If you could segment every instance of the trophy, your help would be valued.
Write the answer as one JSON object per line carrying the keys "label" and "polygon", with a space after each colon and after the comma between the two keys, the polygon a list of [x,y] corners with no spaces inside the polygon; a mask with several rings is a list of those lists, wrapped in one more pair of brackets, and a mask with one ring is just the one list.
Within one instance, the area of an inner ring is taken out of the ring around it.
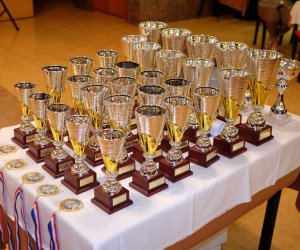
{"label": "trophy", "polygon": [[116,62],[117,62],[118,54],[116,51],[112,50],[98,50],[96,54],[97,56],[100,68],[115,68]]}
{"label": "trophy", "polygon": [[135,44],[133,47],[133,57],[135,62],[139,64],[141,72],[142,71],[149,70],[153,70],[154,68],[154,57],[155,53],[161,49],[161,45],[157,44],[159,43],[149,42],[140,42],[142,43]]}
{"label": "trophy", "polygon": [[195,145],[189,149],[189,160],[196,164],[204,167],[208,167],[220,158],[217,154],[217,148],[211,145],[209,134],[213,121],[217,114],[217,110],[219,103],[221,95],[219,90],[214,88],[208,87],[198,87],[194,92],[194,105],[196,116],[198,121],[200,134]]}
{"label": "trophy", "polygon": [[35,127],[30,123],[30,105],[29,96],[33,94],[36,86],[35,84],[28,82],[20,82],[15,85],[15,89],[17,98],[17,100],[21,109],[22,114],[21,118],[22,122],[21,126],[18,128],[14,129],[14,137],[12,137],[12,141],[22,148],[24,148],[23,149],[28,147],[28,142],[32,141],[35,139],[36,131]]}
{"label": "trophy", "polygon": [[[123,179],[128,177],[132,175],[132,174],[135,169],[135,162],[129,157],[127,152],[127,148],[131,147],[138,144],[138,140],[137,135],[131,135],[130,128],[130,122],[132,115],[134,103],[134,99],[131,96],[119,94],[120,95],[113,95],[106,98],[105,103],[105,107],[107,111],[109,119],[110,127],[116,129],[118,129],[124,132],[126,139],[130,141],[129,145],[125,143],[121,156],[120,161],[118,168],[119,174],[118,179]],[[136,137],[132,140],[132,136]],[[133,143],[134,141],[134,145],[130,145]]]}
{"label": "trophy", "polygon": [[234,124],[234,120],[235,121],[239,113],[244,101],[244,95],[249,83],[249,74],[246,70],[242,69],[220,69],[217,75],[219,88],[222,96],[221,101],[224,108],[225,119],[227,124],[223,129],[222,133],[214,138],[213,145],[217,148],[217,152],[229,158],[232,158],[246,151],[244,139],[239,137],[238,130]]}
{"label": "trophy", "polygon": [[200,34],[202,35],[191,35],[187,37],[186,42],[188,56],[195,59],[198,58],[208,59],[213,60],[215,56],[215,44],[219,41],[216,37],[208,35],[204,35]]}
{"label": "trophy", "polygon": [[190,89],[191,85],[189,81],[184,79],[174,78],[175,79],[170,79],[166,80],[164,86],[166,93],[166,97],[171,96],[179,96],[188,97],[190,92]]}
{"label": "trophy", "polygon": [[192,101],[186,97],[178,96],[167,97],[164,101],[164,105],[166,110],[166,124],[171,147],[173,147],[167,152],[167,157],[159,161],[159,169],[166,177],[169,181],[175,182],[184,178],[192,174],[192,172],[190,169],[190,164],[188,159],[184,159],[182,153],[180,149],[182,139],[185,131],[188,125],[188,120],[192,107]]}
{"label": "trophy", "polygon": [[[133,172],[132,181],[129,185],[146,196],[150,196],[154,194],[167,188],[168,186],[165,182],[165,176],[158,170],[155,161],[152,159],[155,158],[157,149],[162,139],[165,123],[165,109],[158,106],[147,105],[138,107],[136,111],[137,123],[138,128],[139,142],[144,154],[145,159],[141,166],[141,170]],[[160,156],[161,160],[164,156]]]}
{"label": "trophy", "polygon": [[172,78],[179,78],[181,71],[182,65],[185,55],[183,52],[172,50],[161,50],[155,53],[155,66],[156,70],[163,72],[166,80]]}
{"label": "trophy", "polygon": [[262,108],[263,108],[266,102],[269,93],[276,85],[276,76],[278,72],[282,55],[278,52],[267,50],[252,49],[248,51],[247,68],[250,74],[250,78],[251,80],[249,86],[252,98],[252,103],[254,111],[248,116],[247,123],[239,125],[239,132],[240,136],[244,138],[248,142],[257,146],[272,139],[273,139],[272,130],[272,126],[266,124],[265,116],[262,112]]}
{"label": "trophy", "polygon": [[146,42],[147,40],[147,36],[141,35],[126,35],[121,38],[121,42],[123,54],[127,61],[133,61],[133,46],[141,42]]}
{"label": "trophy", "polygon": [[161,31],[169,26],[166,23],[157,21],[146,21],[144,22],[139,23],[139,33],[142,35],[147,36],[148,41],[157,43],[161,44]]}
{"label": "trophy", "polygon": [[160,71],[154,70],[150,70],[148,71],[144,71],[140,72],[138,80],[139,80],[139,85],[156,85],[161,86],[163,85],[164,77],[164,73]]}
{"label": "trophy", "polygon": [[[183,61],[183,69],[184,79],[188,80],[191,84],[191,89],[190,93],[192,101],[193,97],[194,90],[198,87],[205,87],[209,85],[210,79],[213,71],[214,63],[212,60],[208,59],[198,58],[193,59],[189,58]],[[185,135],[190,138],[188,139],[194,143],[195,143],[199,135],[198,124],[194,107],[189,118],[189,127],[186,131]]]}
{"label": "trophy", "polygon": [[69,62],[70,62],[71,66],[72,64],[73,75],[90,75],[90,73],[92,69],[92,64],[93,62],[91,58],[84,56],[77,56],[72,58],[71,58]]}
{"label": "trophy", "polygon": [[68,155],[66,151],[63,149],[64,141],[64,136],[66,132],[66,120],[70,113],[70,108],[67,104],[58,103],[56,104],[52,104],[48,106],[47,113],[49,123],[53,138],[53,143],[55,147],[50,155],[45,156],[45,165],[43,165],[43,169],[47,171],[52,177],[57,178],[64,176],[64,170],[71,167],[74,163],[74,158]]}
{"label": "trophy", "polygon": [[96,80],[96,84],[101,85],[108,86],[111,80],[117,77],[118,77],[118,75],[116,69],[112,68],[96,68],[93,70],[95,75]]}
{"label": "trophy", "polygon": [[287,108],[285,107],[284,98],[284,91],[287,89],[288,85],[288,81],[290,81],[295,78],[298,74],[300,70],[300,62],[296,60],[284,58],[282,58],[280,63],[280,67],[277,78],[278,78],[279,82],[277,83],[278,95],[276,102],[274,104],[271,108],[269,118],[270,122],[281,124],[285,124],[291,120],[291,115],[287,113]]}
{"label": "trophy", "polygon": [[64,93],[65,89],[65,83],[67,75],[67,67],[58,65],[53,65],[49,66],[42,67],[42,71],[44,72],[47,94],[48,92],[51,96],[51,103],[55,104],[56,103],[60,103],[61,101],[62,94]]}
{"label": "trophy", "polygon": [[129,191],[120,184],[117,179],[118,174],[117,165],[119,161],[126,138],[125,134],[122,131],[114,129],[104,129],[99,135],[98,139],[102,154],[106,170],[105,183],[101,186],[94,189],[94,198],[90,201],[102,209],[109,214],[116,212],[121,209],[130,205],[134,203],[129,198]]}
{"label": "trophy", "polygon": [[191,31],[187,30],[188,29],[174,28],[167,28],[163,30],[162,29],[161,35],[163,44],[163,48],[166,50],[174,50],[184,52],[186,48],[186,37],[192,34]]}
{"label": "trophy", "polygon": [[29,150],[26,152],[35,162],[39,163],[44,161],[45,156],[50,154],[54,147],[50,139],[46,136],[47,128],[47,109],[50,103],[51,96],[49,94],[41,92],[36,92],[29,96],[31,109],[34,118],[37,129],[37,135],[33,141],[28,142],[28,146]]}
{"label": "trophy", "polygon": [[88,116],[84,115],[72,115],[67,118],[66,124],[69,136],[74,152],[75,163],[68,169],[64,170],[64,179],[62,180],[62,184],[69,188],[73,193],[78,194],[86,191],[100,185],[96,178],[96,173],[90,169],[84,161],[85,157],[85,149],[88,144],[91,120]]}
{"label": "trophy", "polygon": [[86,114],[90,117],[91,121],[91,129],[93,133],[89,141],[88,146],[85,151],[86,155],[86,161],[94,167],[99,165],[103,163],[103,161],[97,136],[98,137],[101,129],[104,116],[104,101],[107,96],[108,92],[108,88],[102,85],[90,85],[83,88],[82,87],[84,105],[86,110]]}
{"label": "trophy", "polygon": [[131,61],[127,61],[125,62],[119,62],[116,64],[116,68],[119,77],[130,77],[136,79],[139,73],[139,64],[136,63]]}

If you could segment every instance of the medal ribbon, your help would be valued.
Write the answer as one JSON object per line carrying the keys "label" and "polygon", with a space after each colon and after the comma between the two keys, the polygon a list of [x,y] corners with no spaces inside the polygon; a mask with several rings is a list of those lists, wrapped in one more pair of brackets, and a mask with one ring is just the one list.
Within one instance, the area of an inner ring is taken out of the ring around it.
{"label": "medal ribbon", "polygon": [[50,250],[58,250],[60,249],[58,240],[57,223],[56,212],[52,215],[51,219],[48,224],[48,229],[50,237]]}
{"label": "medal ribbon", "polygon": [[31,215],[34,223],[35,229],[35,233],[36,249],[38,250],[42,250],[42,238],[40,224],[40,218],[39,211],[38,198],[37,198],[34,203],[33,207],[31,211]]}

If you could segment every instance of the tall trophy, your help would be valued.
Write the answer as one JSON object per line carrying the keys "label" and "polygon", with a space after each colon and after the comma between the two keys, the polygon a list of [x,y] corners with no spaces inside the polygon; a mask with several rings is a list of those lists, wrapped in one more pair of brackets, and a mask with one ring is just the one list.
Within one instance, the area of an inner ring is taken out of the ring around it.
{"label": "tall trophy", "polygon": [[272,130],[272,126],[266,124],[266,120],[262,110],[266,102],[269,92],[275,87],[277,82],[276,77],[279,69],[282,56],[280,53],[273,51],[265,50],[253,49],[248,51],[247,68],[250,74],[250,78],[251,80],[249,86],[252,98],[252,103],[254,111],[249,116],[246,124],[239,125],[239,132],[240,136],[244,138],[248,142],[257,146],[272,139],[273,139]]}
{"label": "tall trophy", "polygon": [[47,130],[47,109],[50,103],[51,96],[49,94],[41,92],[36,92],[29,97],[30,101],[31,111],[32,111],[38,133],[35,138],[34,141],[30,141],[28,144],[29,150],[25,152],[37,163],[44,161],[46,155],[50,154],[54,147],[50,139],[46,136]]}
{"label": "tall trophy", "polygon": [[155,162],[153,159],[155,156],[158,147],[162,139],[164,130],[165,122],[165,109],[158,106],[147,105],[138,107],[136,111],[137,123],[138,128],[139,142],[143,150],[145,160],[142,164],[140,171],[135,171],[133,174],[131,183],[129,183],[130,186],[146,196],[150,196],[154,194],[167,188],[168,186],[165,182],[165,176],[158,170]]}
{"label": "tall trophy", "polygon": [[84,161],[85,157],[85,149],[88,144],[90,128],[91,120],[88,116],[84,115],[72,115],[67,118],[66,124],[69,136],[74,152],[75,163],[68,169],[64,170],[64,179],[62,180],[62,184],[69,188],[73,193],[78,194],[86,191],[100,185],[96,177],[96,173],[90,169]]}
{"label": "tall trophy", "polygon": [[135,62],[131,61],[125,61],[123,62],[119,62],[116,64],[116,68],[119,77],[130,77],[136,79],[139,73],[139,64]]}
{"label": "tall trophy", "polygon": [[47,111],[48,119],[53,138],[53,143],[55,147],[50,155],[45,156],[45,165],[43,165],[44,170],[46,170],[49,174],[55,178],[63,177],[65,170],[71,167],[74,163],[74,159],[63,149],[64,141],[64,136],[66,132],[66,120],[70,114],[70,108],[67,104],[58,103],[49,105]]}
{"label": "tall trophy", "polygon": [[127,61],[133,61],[133,46],[141,42],[146,42],[147,40],[147,36],[141,35],[126,35],[121,38],[121,43],[122,47],[123,55]]}
{"label": "tall trophy", "polygon": [[86,155],[86,159],[85,159],[88,163],[94,167],[99,165],[103,163],[103,161],[98,140],[99,133],[102,128],[102,124],[104,117],[104,101],[108,94],[108,87],[101,85],[91,85],[85,87],[82,89],[83,93],[83,97],[84,105],[86,110],[86,114],[90,117],[91,121],[91,129],[93,133],[89,141],[89,143],[85,151]]}
{"label": "tall trophy", "polygon": [[77,56],[72,58],[71,57],[70,61],[69,61],[72,66],[73,75],[90,75],[92,68],[93,61],[91,58],[84,56]]}
{"label": "tall trophy", "polygon": [[180,180],[192,174],[192,171],[190,169],[190,163],[188,159],[184,159],[182,151],[180,149],[182,139],[185,131],[188,126],[188,120],[192,107],[192,101],[186,97],[178,96],[167,97],[164,101],[164,105],[166,110],[166,124],[171,147],[173,147],[167,152],[167,157],[159,161],[159,169],[166,177],[169,181],[175,182]]}
{"label": "tall trophy", "polygon": [[218,84],[222,95],[221,100],[222,104],[224,108],[224,113],[227,124],[223,129],[222,133],[214,138],[213,145],[217,148],[217,152],[229,158],[232,158],[246,151],[244,138],[239,137],[238,130],[234,123],[239,113],[244,101],[244,95],[249,83],[249,74],[246,70],[242,69],[220,69],[217,74],[218,80]]}
{"label": "tall trophy", "polygon": [[144,71],[140,72],[138,79],[139,81],[139,85],[156,85],[161,86],[163,85],[164,77],[164,73],[160,71],[156,70],[150,70],[148,71]]}
{"label": "tall trophy", "polygon": [[121,209],[133,204],[132,200],[129,199],[129,191],[126,189],[118,182],[117,177],[119,173],[117,169],[117,166],[120,159],[126,138],[125,134],[122,131],[114,129],[104,129],[99,135],[98,139],[102,154],[106,170],[105,183],[101,186],[94,189],[94,198],[90,201],[102,209],[109,214],[119,211]]}
{"label": "tall trophy", "polygon": [[147,36],[148,41],[158,43],[162,44],[161,43],[161,31],[169,26],[166,23],[157,21],[147,21],[139,23],[139,33],[142,35]]}
{"label": "tall trophy", "polygon": [[296,78],[300,70],[300,62],[296,60],[284,58],[282,58],[280,63],[280,67],[277,78],[278,78],[279,82],[277,84],[278,94],[277,99],[273,106],[271,108],[269,117],[270,122],[281,125],[286,123],[290,121],[291,119],[291,115],[289,114],[285,105],[284,98],[284,93],[285,91],[288,87],[288,81],[290,81],[295,78]]}
{"label": "tall trophy", "polygon": [[176,28],[167,28],[163,30],[162,29],[161,36],[162,36],[163,48],[166,50],[174,50],[184,52],[186,48],[186,38],[193,33],[190,31],[186,29]]}
{"label": "tall trophy", "polygon": [[198,87],[194,92],[194,105],[195,111],[199,126],[200,134],[195,145],[189,149],[189,160],[196,164],[204,167],[208,167],[220,158],[217,154],[217,148],[211,144],[209,136],[209,132],[211,128],[213,121],[217,114],[217,111],[221,95],[219,90],[214,88],[208,87]]}
{"label": "tall trophy", "polygon": [[101,85],[108,86],[111,80],[117,77],[118,77],[117,70],[113,68],[103,68],[99,67],[101,68],[96,68],[93,70],[95,75],[95,82],[99,85]]}
{"label": "tall trophy", "polygon": [[67,68],[66,66],[56,65],[49,65],[51,66],[46,66],[42,67],[42,71],[44,72],[44,76],[46,84],[46,88],[47,92],[51,95],[51,102],[52,104],[61,102],[61,97],[65,90],[65,83],[67,75]]}
{"label": "tall trophy", "polygon": [[21,118],[22,122],[21,126],[15,129],[14,130],[14,137],[12,137],[12,141],[22,148],[27,148],[29,142],[34,140],[35,139],[36,131],[35,127],[30,123],[30,105],[29,96],[33,94],[36,86],[35,84],[28,82],[21,82],[16,84],[15,85],[15,90],[17,98],[17,100],[21,109],[22,114]]}
{"label": "tall trophy", "polygon": [[[105,103],[105,107],[107,111],[111,128],[118,129],[124,132],[127,140],[131,135],[131,128],[130,123],[132,115],[134,103],[134,99],[131,96],[118,94],[120,95],[113,95],[106,98]],[[125,143],[124,145],[120,160],[120,163],[118,167],[119,174],[118,179],[123,179],[128,177],[132,175],[132,174],[135,169],[135,163],[128,155],[127,150],[127,146]],[[137,142],[133,145],[135,145],[139,142]],[[135,139],[138,141],[138,138]]]}
{"label": "tall trophy", "polygon": [[96,56],[97,54],[98,61],[100,68],[115,68],[115,66],[117,62],[118,54],[116,51],[112,50],[111,50],[103,49],[105,50],[101,50],[97,51]]}

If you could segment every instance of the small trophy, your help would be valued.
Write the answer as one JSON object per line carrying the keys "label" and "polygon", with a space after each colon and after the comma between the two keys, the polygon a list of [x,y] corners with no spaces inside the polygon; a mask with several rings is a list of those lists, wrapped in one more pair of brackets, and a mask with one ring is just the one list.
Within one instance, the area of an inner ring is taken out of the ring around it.
{"label": "small trophy", "polygon": [[166,23],[157,21],[146,21],[144,22],[139,23],[139,33],[142,35],[147,36],[148,41],[157,43],[161,44],[161,31],[169,26]]}
{"label": "small trophy", "polygon": [[217,114],[217,110],[219,103],[221,95],[219,90],[214,88],[208,87],[200,87],[195,90],[194,95],[194,105],[195,111],[199,126],[200,134],[197,140],[196,145],[189,149],[189,160],[196,164],[204,167],[208,167],[220,158],[217,154],[217,148],[211,145],[209,134],[213,121]]}
{"label": "small trophy", "polygon": [[[141,106],[136,110],[137,124],[138,128],[139,142],[143,150],[145,160],[142,165],[140,171],[135,171],[133,174],[131,183],[129,183],[130,186],[146,196],[150,196],[154,194],[167,188],[168,186],[165,182],[165,177],[157,168],[156,164],[153,159],[155,156],[158,147],[161,141],[163,136],[163,132],[165,124],[165,111],[162,107],[156,106],[147,105],[145,106]],[[159,157],[163,159],[163,156]]]}
{"label": "small trophy", "polygon": [[94,71],[95,76],[97,85],[101,85],[108,86],[113,79],[118,77],[118,75],[116,69],[112,68],[95,68]]}
{"label": "small trophy", "polygon": [[116,51],[112,50],[98,50],[96,54],[97,56],[100,68],[115,68],[116,62],[117,62],[118,54]]}
{"label": "small trophy", "polygon": [[33,94],[36,86],[35,84],[28,82],[20,82],[15,85],[15,89],[17,98],[17,100],[21,109],[22,114],[21,118],[22,122],[21,126],[18,128],[14,129],[14,137],[12,137],[12,141],[22,148],[24,149],[28,147],[28,142],[32,141],[35,139],[36,131],[35,127],[30,123],[30,105],[29,96]]}
{"label": "small trophy", "polygon": [[130,77],[136,79],[139,73],[139,64],[135,62],[131,61],[126,61],[124,62],[119,62],[116,64],[116,68],[119,77]]}
{"label": "small trophy", "polygon": [[102,155],[101,155],[99,143],[97,138],[101,129],[102,129],[102,124],[104,116],[104,101],[107,96],[108,92],[108,88],[102,85],[90,85],[82,88],[84,105],[86,110],[87,115],[91,118],[91,126],[93,134],[89,141],[88,146],[85,151],[86,155],[86,161],[94,167],[99,165],[103,163]]}
{"label": "small trophy", "polygon": [[90,201],[102,209],[109,214],[119,211],[121,209],[133,204],[132,200],[129,199],[129,191],[120,184],[117,179],[118,174],[117,165],[123,150],[126,137],[122,131],[114,129],[104,129],[99,135],[98,139],[102,154],[106,170],[106,179],[105,183],[101,186],[94,189],[94,198]]}
{"label": "small trophy", "polygon": [[214,138],[213,145],[217,148],[217,152],[229,158],[232,158],[246,151],[244,139],[240,138],[238,134],[238,130],[234,124],[234,120],[235,121],[239,113],[244,101],[244,95],[249,83],[249,74],[246,70],[242,69],[220,69],[217,74],[218,80],[218,84],[221,91],[222,96],[221,101],[224,108],[225,119],[227,124],[223,129],[222,133]]}
{"label": "small trophy", "polygon": [[[116,129],[123,131],[129,144],[125,144],[121,156],[120,163],[118,167],[119,174],[118,179],[123,179],[128,177],[132,175],[132,174],[135,169],[135,162],[128,156],[127,149],[128,148],[138,144],[138,135],[132,135],[130,131],[130,122],[132,115],[134,103],[134,99],[131,96],[118,94],[120,95],[113,95],[106,98],[105,103],[105,107],[107,111],[109,119],[110,127]],[[101,169],[104,171],[106,169]]]}
{"label": "small trophy", "polygon": [[66,132],[66,120],[70,113],[70,108],[67,104],[58,103],[56,104],[52,104],[48,107],[47,111],[48,119],[53,138],[53,143],[55,147],[53,151],[52,151],[50,155],[45,156],[45,165],[43,165],[44,170],[46,170],[52,177],[57,178],[64,176],[64,170],[70,168],[74,163],[74,158],[68,155],[66,151],[63,149],[64,141],[64,136]]}
{"label": "small trophy", "polygon": [[72,167],[64,171],[64,179],[62,180],[62,184],[69,188],[73,193],[78,194],[86,191],[100,185],[96,178],[96,173],[90,169],[84,161],[85,157],[85,149],[88,144],[90,128],[91,120],[88,116],[84,115],[72,115],[67,118],[66,124],[69,136],[74,152],[75,163]]}
{"label": "small trophy", "polygon": [[161,86],[163,85],[164,77],[164,73],[160,71],[154,70],[150,70],[148,71],[144,71],[140,72],[138,79],[139,81],[139,86],[144,85],[154,85]]}
{"label": "small trophy", "polygon": [[127,61],[133,61],[133,46],[141,42],[146,42],[147,40],[147,36],[141,35],[126,35],[121,38],[121,43],[122,47],[123,55]]}
{"label": "small trophy", "polygon": [[161,35],[163,44],[163,48],[166,50],[174,50],[184,52],[186,48],[186,38],[193,33],[190,31],[186,29],[176,28],[167,28],[163,30],[162,29]]}
{"label": "small trophy", "polygon": [[254,111],[249,116],[246,124],[241,124],[239,127],[239,132],[240,136],[244,138],[248,142],[257,146],[272,139],[273,139],[272,130],[272,126],[266,124],[266,120],[264,115],[261,111],[265,104],[269,93],[276,85],[276,77],[279,69],[282,56],[280,53],[274,51],[266,50],[253,49],[248,51],[248,59],[247,68],[250,74],[250,78],[251,80],[249,86],[252,98],[252,103]]}
{"label": "small trophy", "polygon": [[90,75],[92,69],[92,65],[93,61],[91,58],[84,56],[78,56],[71,58],[70,61],[69,61],[72,66],[73,75]]}
{"label": "small trophy", "polygon": [[36,92],[30,96],[30,104],[34,119],[36,124],[37,130],[37,134],[34,140],[28,143],[29,150],[26,152],[34,161],[38,163],[44,161],[46,155],[50,154],[54,148],[53,144],[52,144],[50,139],[46,136],[47,130],[47,109],[50,103],[51,96],[49,94],[41,92]]}
{"label": "small trophy", "polygon": [[183,137],[185,131],[188,125],[188,120],[192,107],[192,101],[186,97],[178,96],[167,97],[164,101],[164,105],[166,110],[166,123],[170,145],[173,147],[167,152],[167,157],[159,161],[159,169],[170,181],[175,182],[184,178],[192,174],[192,172],[190,169],[190,164],[188,159],[184,159],[182,155],[182,151],[180,149],[181,141]]}

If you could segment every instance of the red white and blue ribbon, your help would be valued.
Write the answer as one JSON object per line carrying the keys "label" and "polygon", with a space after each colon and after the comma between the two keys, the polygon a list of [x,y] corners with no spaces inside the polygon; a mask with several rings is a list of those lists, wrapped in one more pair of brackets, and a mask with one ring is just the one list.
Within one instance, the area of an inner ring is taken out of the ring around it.
{"label": "red white and blue ribbon", "polygon": [[58,250],[60,249],[59,245],[58,236],[57,227],[56,212],[52,215],[51,219],[48,224],[48,229],[50,237],[50,250]]}
{"label": "red white and blue ribbon", "polygon": [[30,237],[28,231],[25,216],[24,196],[23,190],[20,185],[20,187],[18,187],[15,193],[14,204],[14,210],[16,237],[16,250],[22,249],[21,248],[20,229],[19,223],[19,219],[18,206],[17,206],[19,199],[20,201],[21,213],[21,217],[23,221],[25,229],[25,231],[27,235],[27,249],[31,250],[32,249],[30,245]]}
{"label": "red white and blue ribbon", "polygon": [[37,198],[34,203],[33,207],[31,211],[31,215],[34,223],[35,229],[35,233],[36,249],[41,250],[42,248],[42,239],[40,223],[39,207],[38,202],[38,198]]}
{"label": "red white and blue ribbon", "polygon": [[[4,222],[7,226],[7,228],[9,239],[9,249],[14,250],[14,244],[12,236],[12,230],[9,223],[8,222],[7,217],[0,212],[0,229],[1,233],[2,241],[5,242],[3,230],[2,226],[3,224],[3,220],[4,218]],[[5,193],[5,183],[3,173],[4,172],[0,171],[0,181],[2,185],[2,194],[4,205],[4,210],[6,210]]]}

